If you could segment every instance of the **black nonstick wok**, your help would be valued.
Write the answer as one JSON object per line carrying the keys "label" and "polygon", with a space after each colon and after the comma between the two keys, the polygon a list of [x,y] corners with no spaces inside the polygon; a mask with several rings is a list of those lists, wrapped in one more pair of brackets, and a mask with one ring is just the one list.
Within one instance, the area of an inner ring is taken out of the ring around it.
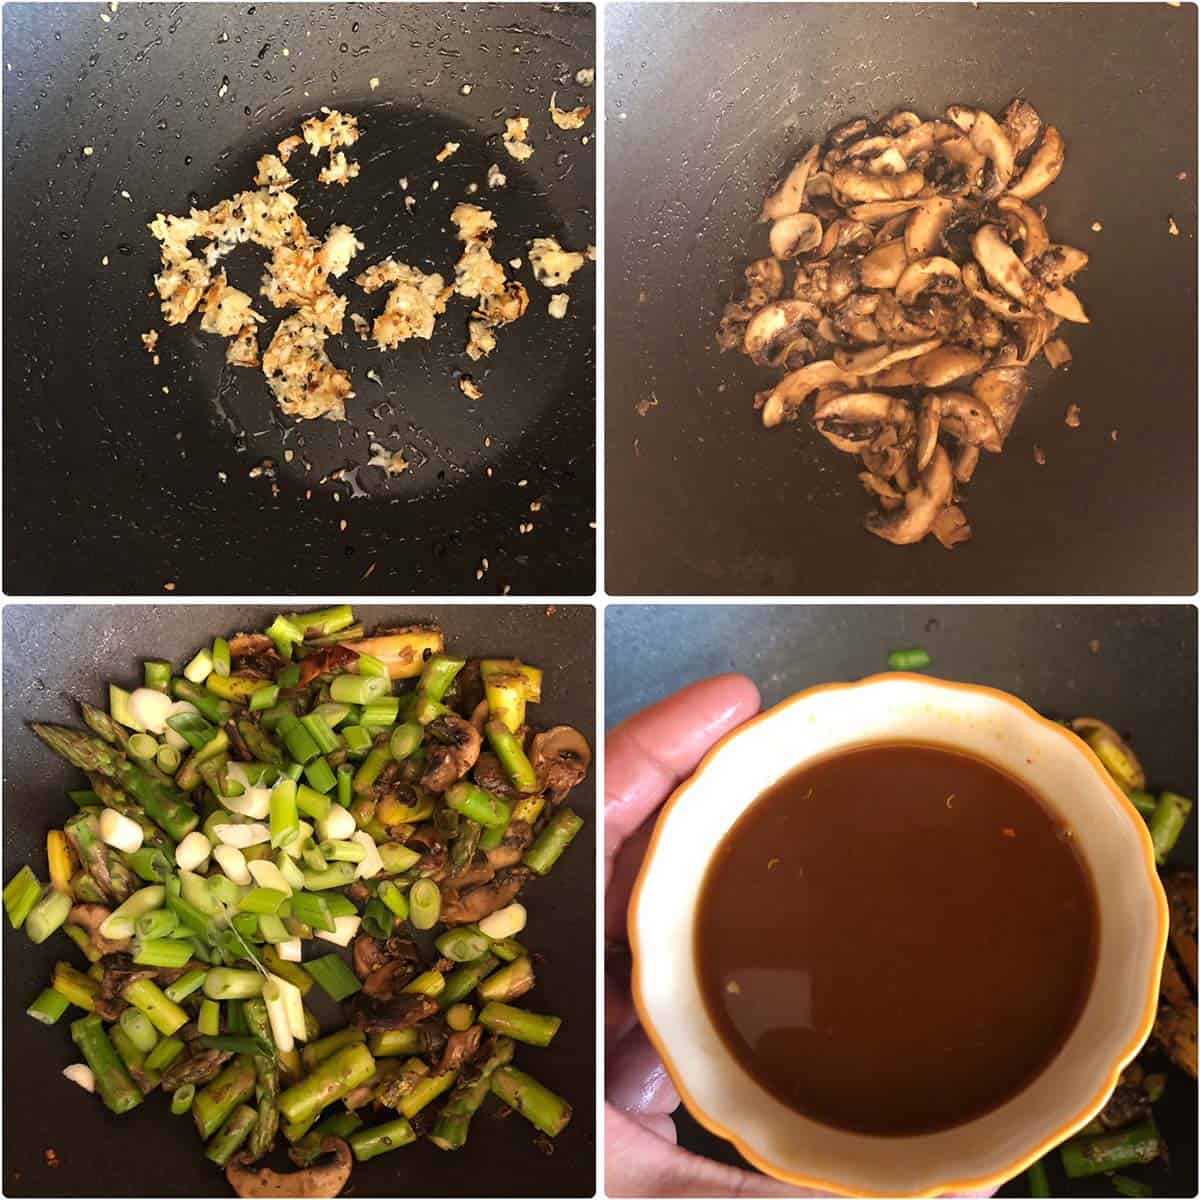
{"label": "black nonstick wok", "polygon": [[[351,278],[389,254],[451,279],[460,248],[448,213],[463,199],[490,206],[497,220],[496,257],[526,259],[530,239],[549,235],[580,251],[594,240],[594,119],[573,133],[556,129],[547,111],[552,91],[566,109],[593,98],[573,77],[594,65],[594,13],[590,6],[402,4],[85,4],[11,4],[4,13],[5,588],[11,594],[158,594],[170,583],[178,593],[374,592],[591,594],[594,580],[594,267],[574,276],[565,320],[546,315],[550,291],[534,282],[527,260],[515,273],[531,293],[529,312],[500,333],[498,350],[478,364],[464,356],[468,302],[455,297],[430,342],[413,340],[382,354],[347,327],[326,349],[355,379],[346,422],[296,422],[278,413],[261,372],[224,366],[224,340],[200,332],[197,321],[165,328],[152,292],[159,247],[144,228],[157,212],[185,213],[252,186],[255,161],[324,105],[356,114],[364,134],[350,154],[363,170],[346,188],[319,186],[307,148],[295,158],[301,214],[320,235],[334,222],[350,224],[366,246],[337,287],[368,320],[381,311],[384,292],[366,298]],[[393,479],[372,466],[339,483],[318,480],[368,459],[371,441],[403,450],[411,470]],[[535,155],[522,165],[499,142],[506,116],[529,116]],[[244,246],[228,258],[230,281],[257,296],[263,253]],[[138,338],[153,327],[162,331],[156,368]],[[483,388],[483,400],[471,401],[456,386],[465,371]],[[280,313],[262,299],[264,350]],[[507,175],[507,187],[489,191],[484,178],[492,162]],[[447,163],[434,158],[448,140],[462,147]],[[250,476],[268,458],[275,469]]]}
{"label": "black nonstick wok", "polygon": [[[1196,585],[1196,11],[1194,6],[1123,4],[615,4],[606,11],[607,134],[606,197],[607,586],[616,594],[1192,594]],[[931,537],[917,548],[888,545],[861,529],[871,503],[857,480],[855,462],[826,444],[807,421],[764,431],[751,398],[779,377],[737,353],[719,354],[713,340],[722,305],[742,283],[742,267],[766,252],[766,227],[754,225],[766,189],[808,146],[843,120],[910,107],[929,117],[958,102],[998,111],[1017,95],[1026,97],[1066,138],[1066,169],[1043,196],[1052,235],[1093,255],[1078,287],[1093,324],[1067,331],[1075,361],[1067,371],[1034,370],[1032,391],[1003,456],[984,456],[964,504],[975,539],[947,553]],[[1071,402],[1083,410],[1080,429],[1066,429],[1063,415]],[[1034,463],[1034,445],[1045,449],[1045,466]]]}
{"label": "black nonstick wok", "polygon": [[[552,875],[524,895],[530,914],[525,943],[543,954],[533,999],[565,1019],[552,1047],[517,1055],[528,1070],[572,1102],[575,1117],[547,1155],[522,1117],[500,1118],[494,1101],[477,1115],[464,1150],[446,1154],[424,1140],[354,1167],[349,1191],[358,1196],[591,1196],[595,1177],[595,791],[591,777],[571,795],[586,824]],[[155,1093],[137,1110],[118,1118],[58,1073],[78,1056],[64,1020],[51,1029],[35,1024],[23,1011],[46,983],[56,959],[81,962],[73,946],[61,934],[36,947],[5,923],[4,954],[3,1192],[15,1196],[231,1196],[220,1171],[205,1159],[191,1119],[171,1117],[165,1097]],[[260,606],[7,606],[3,626],[3,869],[6,882],[26,861],[45,878],[45,834],[74,810],[65,792],[82,778],[48,753],[26,728],[32,718],[77,724],[76,697],[104,705],[107,681],[136,682],[144,658],[171,656],[177,663],[220,632],[262,628],[278,611]],[[512,654],[545,668],[544,700],[535,720],[575,725],[592,741],[595,724],[595,629],[592,609],[572,606],[447,606],[417,609],[359,605],[355,610],[368,626],[428,619],[440,624],[453,651]],[[313,1007],[326,1029],[338,1027],[332,1008]],[[291,1169],[279,1150],[270,1165]],[[53,1170],[44,1159],[50,1148],[58,1155]]]}
{"label": "black nonstick wok", "polygon": [[[691,681],[726,671],[741,671],[757,681],[766,707],[812,685],[859,678],[885,670],[890,650],[921,646],[932,656],[930,675],[993,686],[1013,693],[1050,717],[1100,716],[1130,737],[1154,787],[1196,795],[1197,733],[1197,614],[1193,606],[1137,607],[1047,605],[1035,607],[905,605],[887,606],[609,606],[606,617],[605,722],[608,727]],[[1197,1094],[1195,1081],[1147,1050],[1147,1069],[1168,1070],[1167,1091],[1153,1112],[1169,1148],[1170,1162],[1124,1172],[1151,1184],[1156,1197],[1195,1196],[1197,1185]],[[732,1165],[747,1166],[731,1145],[705,1130],[681,1106],[674,1115],[681,1146]],[[1047,1158],[1053,1196],[1116,1196],[1106,1176],[1068,1182],[1053,1151]],[[1195,867],[1197,846],[1194,815],[1171,856],[1171,865]],[[1003,1187],[1002,1195],[1029,1196],[1026,1179],[1019,1177]]]}

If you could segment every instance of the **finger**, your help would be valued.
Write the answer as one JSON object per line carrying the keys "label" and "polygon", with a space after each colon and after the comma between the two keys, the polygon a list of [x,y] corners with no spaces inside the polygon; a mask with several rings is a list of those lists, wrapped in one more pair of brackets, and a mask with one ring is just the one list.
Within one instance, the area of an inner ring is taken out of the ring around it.
{"label": "finger", "polygon": [[650,816],[621,846],[611,864],[605,895],[605,936],[610,942],[621,943],[626,939],[626,916],[631,892],[653,833],[657,813]]}
{"label": "finger", "polygon": [[606,861],[610,863],[623,843],[695,767],[705,753],[718,739],[759,710],[758,688],[747,677],[730,674],[694,683],[623,722],[606,739],[606,776],[605,817]]}
{"label": "finger", "polygon": [[658,1054],[641,1027],[637,1026],[611,1048],[607,1058],[605,1074],[606,1099],[625,1112],[640,1115],[667,1115],[680,1105],[680,1097]]}
{"label": "finger", "polygon": [[670,1116],[661,1114],[630,1114],[636,1122],[656,1136],[672,1145],[677,1144],[677,1130],[674,1122]]}
{"label": "finger", "polygon": [[770,1177],[717,1163],[682,1150],[654,1132],[641,1121],[605,1105],[606,1193],[615,1197],[721,1197],[730,1200],[741,1197],[819,1196],[819,1192],[791,1187]]}

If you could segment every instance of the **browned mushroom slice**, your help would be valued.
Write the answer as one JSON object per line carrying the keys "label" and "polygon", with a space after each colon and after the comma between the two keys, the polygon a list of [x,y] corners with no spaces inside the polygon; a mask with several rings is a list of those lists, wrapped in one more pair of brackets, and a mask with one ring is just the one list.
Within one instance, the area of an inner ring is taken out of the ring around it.
{"label": "browned mushroom slice", "polygon": [[820,388],[832,384],[847,384],[853,387],[857,382],[857,376],[845,370],[832,360],[821,360],[807,365],[787,375],[767,393],[762,408],[762,420],[765,427],[773,427],[794,416],[808,397]]}
{"label": "browned mushroom slice", "polygon": [[895,288],[908,263],[908,257],[904,242],[898,239],[893,241],[877,246],[861,259],[859,272],[862,285],[871,288]]}
{"label": "browned mushroom slice", "polygon": [[942,510],[934,521],[933,533],[945,549],[952,549],[957,545],[970,539],[972,531],[965,515],[957,506],[951,505]]}
{"label": "browned mushroom slice", "polygon": [[786,348],[802,331],[804,322],[816,322],[821,318],[821,311],[814,305],[804,300],[778,300],[765,306],[757,312],[747,325],[743,339],[743,350],[752,360],[761,365],[769,365],[781,349]]}
{"label": "browned mushroom slice", "polygon": [[1072,361],[1072,355],[1069,346],[1061,339],[1057,338],[1046,342],[1043,348],[1045,357],[1052,368],[1057,369],[1068,364]]}
{"label": "browned mushroom slice", "polygon": [[894,175],[878,175],[867,172],[844,168],[833,173],[833,185],[836,192],[849,201],[863,202],[911,198],[917,195],[925,185],[925,176],[920,170],[906,170]]}
{"label": "browned mushroom slice", "polygon": [[744,274],[748,290],[753,295],[759,294],[768,302],[778,297],[782,291],[784,281],[783,270],[779,262],[773,256],[751,262],[746,268]]}
{"label": "browned mushroom slice", "polygon": [[983,194],[989,198],[997,196],[1007,188],[1013,174],[1015,159],[1013,147],[1004,131],[989,113],[981,110],[976,113],[969,134],[972,146],[992,164],[991,176],[985,183]]}
{"label": "browned mushroom slice", "polygon": [[855,205],[848,210],[852,218],[871,224],[884,221],[907,214],[923,202],[915,199],[874,201]]}
{"label": "browned mushroom slice", "polygon": [[828,142],[834,147],[843,146],[849,142],[866,134],[870,128],[870,122],[864,117],[859,117],[846,122],[834,128],[828,136]]}
{"label": "browned mushroom slice", "polygon": [[1013,239],[1020,244],[1020,259],[1028,266],[1047,252],[1050,246],[1049,236],[1043,218],[1023,201],[1013,195],[1005,195],[996,200],[996,208],[1004,215],[1005,223]]}
{"label": "browned mushroom slice", "polygon": [[1004,349],[998,358],[1003,361],[1026,365],[1033,361],[1042,350],[1047,339],[1059,323],[1059,318],[1044,312],[1039,312],[1030,319],[1018,321],[1017,326],[1020,340],[1019,352],[1014,355],[1011,346]]}
{"label": "browned mushroom slice", "polygon": [[482,740],[478,730],[469,722],[453,713],[447,713],[437,717],[425,727],[429,742],[425,770],[421,778],[421,785],[426,791],[442,793],[474,766],[480,754]]}
{"label": "browned mushroom slice", "polygon": [[964,133],[971,133],[977,119],[980,114],[975,109],[961,105],[951,105],[946,110],[946,116],[948,120]]}
{"label": "browned mushroom slice", "polygon": [[846,371],[858,375],[872,375],[907,359],[916,358],[942,345],[942,339],[935,338],[900,346],[886,345],[872,347],[852,352],[838,350],[834,352],[834,361]]}
{"label": "browned mushroom slice", "polygon": [[1041,131],[1041,119],[1036,110],[1027,101],[1018,98],[1011,101],[1001,117],[1001,124],[1013,148],[1014,153],[1018,158],[1033,146]]}
{"label": "browned mushroom slice", "polygon": [[865,250],[874,242],[874,234],[866,223],[849,219],[839,219],[831,222],[826,226],[820,244],[812,253],[812,258],[818,260],[827,258],[839,249],[854,244]]}
{"label": "browned mushroom slice", "polygon": [[776,220],[772,225],[769,236],[769,242],[772,254],[777,259],[786,260],[815,249],[822,241],[822,226],[818,217],[810,213],[798,213]]}
{"label": "browned mushroom slice", "polygon": [[819,145],[814,145],[796,162],[785,177],[773,188],[764,201],[759,221],[775,221],[799,212],[804,206],[807,184],[811,173],[816,165],[820,149]]}
{"label": "browned mushroom slice", "polygon": [[937,151],[962,173],[963,184],[955,191],[970,191],[979,187],[983,171],[987,161],[985,156],[975,148],[968,137],[960,134],[937,142],[936,147]]}
{"label": "browned mushroom slice", "polygon": [[530,744],[529,760],[536,773],[539,790],[546,794],[551,805],[560,802],[586,775],[591,759],[591,749],[585,737],[575,728],[565,725],[557,725],[535,735]]}
{"label": "browned mushroom slice", "polygon": [[314,1200],[338,1197],[350,1178],[353,1162],[349,1146],[341,1138],[327,1137],[321,1142],[321,1151],[335,1156],[330,1162],[313,1165],[304,1170],[282,1174],[269,1168],[256,1168],[248,1154],[238,1154],[226,1166],[227,1181],[237,1196],[250,1200],[284,1200],[291,1197],[300,1200]]}
{"label": "browned mushroom slice", "polygon": [[901,388],[916,386],[917,380],[914,374],[914,366],[922,359],[908,359],[871,375],[872,385],[880,389]]}
{"label": "browned mushroom slice", "polygon": [[954,294],[962,289],[960,268],[953,260],[938,256],[933,256],[909,264],[897,282],[895,289],[896,297],[902,304],[913,305],[924,291],[931,290],[936,294]]}
{"label": "browned mushroom slice", "polygon": [[917,114],[909,110],[896,110],[887,117],[880,123],[882,128],[892,135],[900,135],[921,125],[923,119]]}
{"label": "browned mushroom slice", "polygon": [[890,145],[866,163],[866,170],[872,174],[894,176],[905,172],[909,165],[904,155],[894,145]]}
{"label": "browned mushroom slice", "polygon": [[935,196],[925,199],[909,218],[905,232],[905,244],[908,255],[914,260],[932,255],[941,245],[942,235],[956,209],[955,200],[944,196]]}
{"label": "browned mushroom slice", "polygon": [[930,461],[937,445],[942,409],[942,398],[934,392],[923,397],[917,423],[917,439],[915,455],[915,461],[918,472],[924,470]]}
{"label": "browned mushroom slice", "polygon": [[1028,305],[1032,302],[1036,291],[1036,282],[1029,271],[1004,239],[996,226],[989,224],[979,227],[972,239],[972,251],[990,282],[1020,303]]}
{"label": "browned mushroom slice", "polygon": [[963,283],[967,293],[997,315],[1010,321],[1021,319],[1032,319],[1035,314],[1028,308],[1008,297],[998,295],[984,286],[978,267],[972,263],[963,265],[961,273]]}
{"label": "browned mushroom slice", "polygon": [[921,540],[931,531],[940,512],[949,504],[953,494],[954,480],[949,458],[944,448],[938,445],[929,463],[918,476],[916,486],[905,495],[903,506],[888,514],[870,513],[864,522],[868,531],[894,544],[912,544]]}
{"label": "browned mushroom slice", "polygon": [[978,464],[980,453],[979,447],[974,445],[962,445],[955,459],[953,468],[956,481],[963,484],[969,483]]}
{"label": "browned mushroom slice", "polygon": [[1046,291],[1043,298],[1044,306],[1053,313],[1070,322],[1083,324],[1090,323],[1085,311],[1076,294],[1064,285]]}
{"label": "browned mushroom slice", "polygon": [[993,418],[1002,442],[1010,433],[1024,401],[1028,386],[1026,372],[1022,367],[995,367],[981,373],[972,386],[973,395],[986,406]]}
{"label": "browned mushroom slice", "polygon": [[864,471],[859,473],[858,477],[867,492],[877,497],[881,508],[889,512],[903,504],[904,495],[886,479],[869,471]]}
{"label": "browned mushroom slice", "polygon": [[980,447],[994,453],[999,453],[1003,442],[998,425],[989,407],[975,395],[959,391],[948,391],[941,393],[943,404],[941,423],[943,428],[961,444]]}
{"label": "browned mushroom slice", "polygon": [[913,381],[930,388],[942,387],[955,380],[977,372],[985,365],[986,359],[983,354],[960,345],[950,345],[940,347],[912,361],[910,368]]}
{"label": "browned mushroom slice", "polygon": [[849,143],[840,148],[845,159],[851,159],[875,156],[887,150],[893,146],[893,138],[886,134],[874,134]]}
{"label": "browned mushroom slice", "polygon": [[845,392],[824,399],[814,410],[814,420],[819,421],[835,421],[857,425],[905,425],[911,422],[911,414],[905,400],[880,392]]}
{"label": "browned mushroom slice", "polygon": [[1067,245],[1051,244],[1040,257],[1030,264],[1032,272],[1049,287],[1056,287],[1064,283],[1088,265],[1089,255],[1084,251]]}
{"label": "browned mushroom slice", "polygon": [[1040,144],[1031,157],[1029,163],[1020,177],[1009,189],[1009,193],[1023,200],[1028,200],[1041,193],[1055,180],[1061,171],[1065,160],[1065,148],[1060,132],[1053,126],[1047,126]]}

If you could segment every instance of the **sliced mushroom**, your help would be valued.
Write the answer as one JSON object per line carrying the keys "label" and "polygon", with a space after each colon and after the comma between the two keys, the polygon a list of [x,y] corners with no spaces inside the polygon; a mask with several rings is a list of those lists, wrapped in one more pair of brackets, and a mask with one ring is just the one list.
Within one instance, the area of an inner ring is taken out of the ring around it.
{"label": "sliced mushroom", "polygon": [[1027,203],[1012,195],[1003,195],[996,202],[996,207],[1003,214],[1010,233],[1021,246],[1020,258],[1027,266],[1047,252],[1050,246],[1049,237],[1044,220]]}
{"label": "sliced mushroom", "polygon": [[996,421],[988,405],[974,395],[959,391],[947,391],[942,393],[942,426],[961,444],[981,447],[993,453],[999,453],[1003,441]]}
{"label": "sliced mushroom", "polygon": [[943,341],[939,338],[899,346],[887,345],[877,346],[854,352],[834,351],[834,361],[846,371],[858,375],[873,375],[907,359],[916,358],[940,346]]}
{"label": "sliced mushroom", "polygon": [[1013,299],[998,295],[984,286],[978,267],[971,262],[963,266],[961,274],[964,287],[970,296],[1001,317],[1011,321],[1021,319],[1031,319],[1035,316],[1032,311]]}
{"label": "sliced mushroom", "polygon": [[871,378],[873,386],[879,388],[902,388],[916,386],[917,382],[914,372],[914,365],[922,359],[908,359],[900,362],[873,374]]}
{"label": "sliced mushroom", "polygon": [[923,397],[917,423],[917,441],[915,455],[915,461],[918,472],[924,470],[930,461],[937,445],[942,409],[942,398],[934,392]]}
{"label": "sliced mushroom", "polygon": [[943,233],[956,209],[956,201],[943,195],[926,198],[910,217],[905,232],[905,246],[909,257],[915,260],[934,254],[940,247]]}
{"label": "sliced mushroom", "polygon": [[821,318],[821,310],[805,300],[777,300],[765,306],[757,312],[747,325],[743,339],[743,350],[752,360],[761,365],[767,365],[773,362],[778,354],[800,334],[806,322],[814,323]]}
{"label": "sliced mushroom", "polygon": [[873,233],[867,223],[846,219],[834,220],[826,226],[819,247],[812,252],[812,257],[819,260],[827,258],[836,251],[853,244],[865,249],[871,245],[874,239]]}
{"label": "sliced mushroom", "polygon": [[946,111],[946,118],[966,134],[971,132],[980,114],[975,109],[961,105],[950,105]]}
{"label": "sliced mushroom", "polygon": [[848,200],[858,202],[904,199],[916,196],[926,184],[924,174],[917,170],[906,170],[894,175],[878,175],[846,168],[833,172],[833,184],[835,191]]}
{"label": "sliced mushroom", "polygon": [[930,388],[942,387],[955,380],[978,372],[987,362],[983,354],[960,345],[950,345],[940,347],[912,361],[910,369],[914,382]]}
{"label": "sliced mushroom", "polygon": [[946,549],[952,549],[957,545],[970,539],[972,531],[964,513],[956,505],[950,505],[939,513],[933,525],[933,534]]}
{"label": "sliced mushroom", "polygon": [[870,129],[870,122],[864,117],[859,117],[846,122],[834,128],[828,136],[828,140],[831,145],[836,147],[844,145],[848,142],[865,134]]}
{"label": "sliced mushroom", "polygon": [[901,399],[882,392],[847,392],[825,399],[813,412],[816,421],[835,421],[858,425],[905,425],[911,422],[911,415],[907,403]]}
{"label": "sliced mushroom", "polygon": [[256,1169],[248,1154],[238,1154],[226,1167],[226,1179],[238,1197],[271,1200],[333,1198],[339,1196],[350,1178],[353,1162],[350,1148],[343,1139],[327,1136],[322,1143],[322,1150],[334,1156],[331,1161],[317,1164],[301,1171],[280,1173],[268,1168]]}
{"label": "sliced mushroom", "polygon": [[1040,257],[1030,264],[1033,273],[1049,287],[1058,287],[1087,266],[1089,261],[1089,256],[1085,251],[1065,245],[1051,244]]}
{"label": "sliced mushroom", "polygon": [[875,175],[886,175],[893,176],[905,172],[908,168],[908,163],[904,155],[894,146],[889,144],[887,148],[873,157],[867,164],[868,172]]}
{"label": "sliced mushroom", "polygon": [[881,127],[893,135],[899,135],[921,125],[923,121],[918,114],[909,110],[896,110],[881,122]]}
{"label": "sliced mushroom", "polygon": [[814,145],[796,162],[785,177],[767,195],[759,217],[760,221],[775,221],[799,212],[804,207],[806,187],[811,173],[816,165],[820,150],[819,145]]}
{"label": "sliced mushroom", "polygon": [[857,382],[857,376],[845,370],[832,360],[821,360],[807,365],[786,375],[766,396],[762,409],[763,425],[769,428],[780,424],[794,415],[812,393],[829,384],[845,384],[853,387]]}
{"label": "sliced mushroom", "polygon": [[913,305],[924,291],[931,290],[936,294],[952,294],[962,289],[961,272],[957,264],[950,259],[938,255],[910,263],[895,285],[896,298],[904,305]]}
{"label": "sliced mushroom", "polygon": [[1061,286],[1046,290],[1043,299],[1045,307],[1065,320],[1075,323],[1088,324],[1089,320],[1083,307],[1075,293],[1065,286]]}
{"label": "sliced mushroom", "polygon": [[964,444],[960,446],[959,451],[955,459],[953,469],[956,481],[962,484],[969,483],[979,462],[980,454],[980,448],[975,445]]}
{"label": "sliced mushroom", "polygon": [[753,262],[747,267],[744,273],[748,291],[753,295],[761,295],[764,303],[777,298],[782,291],[784,282],[783,269],[775,257],[767,257]]}
{"label": "sliced mushroom", "polygon": [[1069,347],[1065,341],[1056,338],[1045,343],[1043,350],[1046,358],[1052,368],[1057,369],[1066,365],[1072,361],[1072,355]]}
{"label": "sliced mushroom", "polygon": [[939,445],[935,449],[929,464],[919,473],[916,486],[905,495],[903,506],[888,514],[874,513],[867,516],[865,524],[868,531],[894,544],[911,544],[922,540],[932,529],[939,513],[949,504],[953,494],[954,480],[949,458],[944,448]]}
{"label": "sliced mushroom", "polygon": [[885,478],[879,476],[869,471],[862,471],[858,477],[867,491],[878,498],[881,508],[889,512],[903,504],[904,495]]}
{"label": "sliced mushroom", "polygon": [[819,218],[812,213],[797,213],[776,220],[770,229],[769,242],[772,254],[776,259],[787,260],[814,249],[821,243],[823,231]]}
{"label": "sliced mushroom", "polygon": [[1041,193],[1057,178],[1062,169],[1065,159],[1065,147],[1060,132],[1053,126],[1047,126],[1040,144],[1031,157],[1028,165],[1018,180],[1008,188],[1011,194],[1026,201]]}
{"label": "sliced mushroom", "polygon": [[1019,302],[1027,305],[1033,302],[1037,289],[1036,280],[1001,235],[996,226],[988,224],[980,227],[972,239],[972,248],[976,258],[991,283]]}
{"label": "sliced mushroom", "polygon": [[916,199],[905,199],[903,200],[886,200],[869,202],[855,205],[848,210],[852,218],[868,223],[876,223],[907,214],[923,202]]}
{"label": "sliced mushroom", "polygon": [[957,190],[963,192],[976,190],[979,186],[987,159],[972,144],[969,138],[960,134],[937,142],[935,149],[955,167],[961,170],[963,179],[962,186]]}
{"label": "sliced mushroom", "polygon": [[1015,160],[1013,146],[999,124],[985,110],[975,113],[974,121],[970,128],[970,140],[973,147],[992,163],[992,173],[983,190],[983,194],[989,198],[997,196],[1007,188],[1012,177]]}
{"label": "sliced mushroom", "polygon": [[1035,108],[1023,99],[1014,99],[1005,110],[1000,120],[1005,133],[1012,145],[1014,153],[1018,158],[1033,146],[1041,131],[1041,119]]}
{"label": "sliced mushroom", "polygon": [[469,722],[453,713],[447,713],[436,718],[425,727],[430,743],[427,750],[425,769],[420,782],[427,791],[441,794],[475,765],[480,753],[482,741],[479,731]]}
{"label": "sliced mushroom", "polygon": [[530,744],[529,760],[536,772],[539,789],[545,793],[550,803],[558,803],[586,776],[591,760],[591,749],[586,739],[576,728],[560,724],[535,735]]}
{"label": "sliced mushroom", "polygon": [[126,952],[130,949],[131,939],[109,939],[100,934],[100,927],[111,915],[111,909],[100,904],[76,904],[69,911],[69,922],[87,931],[92,945],[101,955]]}
{"label": "sliced mushroom", "polygon": [[972,386],[972,394],[986,406],[993,418],[1002,442],[1010,433],[1025,399],[1028,387],[1026,371],[1020,367],[996,367],[981,373]]}
{"label": "sliced mushroom", "polygon": [[873,248],[860,262],[859,274],[862,285],[871,288],[894,288],[903,274],[908,262],[905,243],[898,239]]}

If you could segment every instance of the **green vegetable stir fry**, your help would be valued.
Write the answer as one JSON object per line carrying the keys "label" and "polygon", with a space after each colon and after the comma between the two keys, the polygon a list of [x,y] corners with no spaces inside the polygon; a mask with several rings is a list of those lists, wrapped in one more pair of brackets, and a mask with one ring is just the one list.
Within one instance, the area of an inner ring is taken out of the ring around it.
{"label": "green vegetable stir fry", "polygon": [[[1113,1191],[1127,1197],[1145,1197],[1153,1194],[1148,1183],[1120,1172],[1167,1158],[1167,1148],[1153,1116],[1153,1107],[1162,1097],[1168,1084],[1162,1061],[1154,1070],[1154,1058],[1165,1059],[1195,1080],[1197,1074],[1196,1005],[1193,997],[1196,984],[1196,879],[1194,871],[1169,868],[1168,861],[1192,810],[1192,801],[1166,790],[1156,797],[1146,790],[1147,775],[1131,746],[1107,723],[1094,717],[1079,717],[1068,724],[1083,739],[1147,823],[1167,898],[1170,915],[1169,943],[1164,963],[1157,1020],[1147,1049],[1126,1068],[1115,1091],[1097,1117],[1059,1148],[1058,1159],[1067,1179],[1081,1179],[1108,1173]],[[1030,1168],[1026,1176],[1031,1197],[1052,1195],[1043,1159]]]}
{"label": "green vegetable stir fry", "polygon": [[[366,636],[347,605],[277,618],[266,632],[217,638],[177,672],[169,661],[146,661],[141,688],[110,687],[108,711],[80,704],[87,731],[38,723],[31,727],[45,745],[86,774],[89,786],[69,793],[78,811],[47,837],[48,885],[25,865],[3,891],[9,921],[39,944],[61,930],[88,961],[82,969],[62,960],[27,1014],[47,1025],[78,1009],[69,1031],[82,1059],[63,1073],[121,1114],[161,1088],[174,1115],[191,1114],[206,1154],[240,1195],[337,1195],[359,1162],[425,1138],[446,1151],[460,1150],[489,1092],[553,1139],[571,1120],[570,1104],[513,1064],[516,1046],[550,1047],[562,1021],[515,1004],[536,985],[535,960],[519,940],[528,915],[517,897],[529,879],[549,874],[583,824],[565,800],[589,769],[591,751],[583,735],[566,725],[535,731],[526,710],[541,699],[542,671],[513,659],[462,659],[446,655],[441,630],[419,625]],[[314,984],[343,1006],[344,1028],[322,1031],[304,1001]],[[303,1178],[254,1168],[282,1135]]]}

